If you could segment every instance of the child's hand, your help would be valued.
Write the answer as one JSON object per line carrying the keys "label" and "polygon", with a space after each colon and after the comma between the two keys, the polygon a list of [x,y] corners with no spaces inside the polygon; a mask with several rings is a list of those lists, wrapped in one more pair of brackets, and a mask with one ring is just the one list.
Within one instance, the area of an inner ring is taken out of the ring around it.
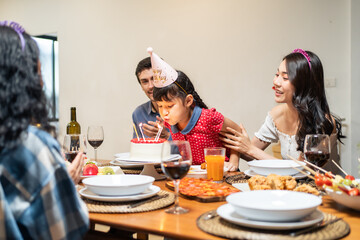
{"label": "child's hand", "polygon": [[225,162],[224,165],[228,172],[229,171],[237,171],[239,166],[238,161],[237,163],[233,162]]}
{"label": "child's hand", "polygon": [[144,134],[150,137],[156,137],[157,134],[159,130],[159,124],[162,128],[162,131],[160,137],[161,138],[168,139],[170,134],[164,127],[163,124],[163,120],[159,117],[157,115],[157,120],[156,122],[150,121],[148,121],[148,124],[143,124],[142,128],[144,132]]}

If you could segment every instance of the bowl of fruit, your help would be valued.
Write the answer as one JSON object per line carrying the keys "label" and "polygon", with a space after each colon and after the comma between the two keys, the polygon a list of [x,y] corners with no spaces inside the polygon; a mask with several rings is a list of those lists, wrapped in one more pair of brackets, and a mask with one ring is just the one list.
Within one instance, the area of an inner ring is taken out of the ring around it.
{"label": "bowl of fruit", "polygon": [[91,162],[88,162],[83,168],[81,179],[92,177],[99,175],[107,175],[124,174],[122,170],[119,166],[112,166],[98,167],[95,163]]}
{"label": "bowl of fruit", "polygon": [[331,179],[331,184],[324,184],[324,189],[329,196],[336,202],[349,208],[351,208],[360,211],[360,179],[355,179],[352,176],[348,175],[344,178],[336,174],[335,178]]}

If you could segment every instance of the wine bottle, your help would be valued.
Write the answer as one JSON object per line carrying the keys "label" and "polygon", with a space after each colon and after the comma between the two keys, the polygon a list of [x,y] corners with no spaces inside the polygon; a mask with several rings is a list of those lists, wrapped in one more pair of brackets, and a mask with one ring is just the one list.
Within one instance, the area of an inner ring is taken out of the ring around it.
{"label": "wine bottle", "polygon": [[80,125],[76,120],[76,107],[71,107],[71,120],[67,125],[67,134],[79,134],[81,133],[81,129]]}

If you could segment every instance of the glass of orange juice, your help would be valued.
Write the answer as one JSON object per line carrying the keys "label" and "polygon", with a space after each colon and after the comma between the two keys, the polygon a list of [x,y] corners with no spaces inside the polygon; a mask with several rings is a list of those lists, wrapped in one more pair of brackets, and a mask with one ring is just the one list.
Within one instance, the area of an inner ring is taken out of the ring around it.
{"label": "glass of orange juice", "polygon": [[226,150],[222,147],[214,147],[210,148],[205,148],[204,151],[205,156],[205,160],[207,167],[207,178],[217,182],[222,182],[223,180],[224,167],[225,155]]}

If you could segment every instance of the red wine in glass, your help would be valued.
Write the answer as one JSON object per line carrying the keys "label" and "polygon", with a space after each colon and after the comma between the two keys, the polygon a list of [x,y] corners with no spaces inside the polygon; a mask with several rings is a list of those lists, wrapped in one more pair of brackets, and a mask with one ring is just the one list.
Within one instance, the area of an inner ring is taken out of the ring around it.
{"label": "red wine in glass", "polygon": [[90,145],[94,148],[98,148],[102,143],[104,140],[102,139],[94,139],[90,140],[90,138],[88,141]]}
{"label": "red wine in glass", "polygon": [[162,165],[162,169],[165,174],[170,178],[173,180],[180,179],[181,179],[186,176],[191,166],[191,162],[189,161],[185,161],[181,162],[171,162],[163,163]]}
{"label": "red wine in glass", "polygon": [[326,152],[324,152],[318,151],[320,152],[312,151],[314,152],[309,151],[311,152],[306,152],[305,154],[307,161],[309,161],[311,163],[320,167],[324,166],[326,164],[330,157],[330,153]]}
{"label": "red wine in glass", "polygon": [[65,156],[66,160],[68,160],[70,163],[73,162],[73,161],[77,155],[78,153],[78,151],[71,151],[69,152],[65,152]]}
{"label": "red wine in glass", "polygon": [[306,160],[315,165],[321,167],[325,165],[330,158],[330,143],[329,136],[325,134],[309,134],[305,136],[304,148],[304,152]]}

